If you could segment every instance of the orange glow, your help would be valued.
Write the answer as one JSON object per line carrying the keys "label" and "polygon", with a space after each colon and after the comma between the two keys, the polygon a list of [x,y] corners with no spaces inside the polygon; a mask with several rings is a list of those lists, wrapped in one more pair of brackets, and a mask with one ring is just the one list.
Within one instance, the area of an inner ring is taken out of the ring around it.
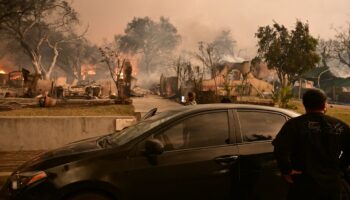
{"label": "orange glow", "polygon": [[130,62],[132,66],[132,75],[135,76],[137,75],[139,70],[138,63],[138,59],[137,57],[133,57],[134,58],[130,59]]}
{"label": "orange glow", "polygon": [[91,65],[82,65],[81,68],[81,75],[96,75],[96,71],[95,66]]}
{"label": "orange glow", "polygon": [[132,63],[132,75],[135,76],[137,75],[139,70],[137,64],[136,63]]}
{"label": "orange glow", "polygon": [[7,56],[3,57],[5,58],[0,58],[0,74],[6,74],[10,72],[15,70],[15,66],[12,61],[11,57]]}
{"label": "orange glow", "polygon": [[11,80],[19,80],[23,79],[22,74],[21,72],[14,72],[16,73],[12,73],[10,79]]}
{"label": "orange glow", "polygon": [[87,71],[87,74],[90,75],[96,75],[96,74],[95,70],[91,69]]}

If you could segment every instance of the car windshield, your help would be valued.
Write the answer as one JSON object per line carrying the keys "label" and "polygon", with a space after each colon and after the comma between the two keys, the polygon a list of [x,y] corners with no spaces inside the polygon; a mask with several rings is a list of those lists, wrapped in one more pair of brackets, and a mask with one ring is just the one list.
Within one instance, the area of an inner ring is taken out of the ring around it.
{"label": "car windshield", "polygon": [[109,136],[109,143],[113,145],[114,146],[119,146],[125,144],[130,141],[136,138],[144,133],[161,124],[176,116],[176,114],[180,112],[181,111],[168,111],[166,112],[161,113],[154,115],[156,116],[151,117],[146,120],[140,122],[133,126],[131,126],[126,129],[122,131]]}

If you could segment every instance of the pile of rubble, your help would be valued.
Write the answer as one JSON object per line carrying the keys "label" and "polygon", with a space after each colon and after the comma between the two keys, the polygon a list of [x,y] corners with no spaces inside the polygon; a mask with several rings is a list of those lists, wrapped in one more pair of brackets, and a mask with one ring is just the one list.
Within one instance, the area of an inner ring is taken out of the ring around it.
{"label": "pile of rubble", "polygon": [[[131,104],[132,102],[129,97],[143,97],[150,94],[155,94],[151,90],[145,89],[135,85],[125,84],[120,95],[118,93],[117,86],[112,80],[104,79],[96,81],[82,80],[67,84],[67,80],[66,77],[60,77],[55,81],[47,80],[43,80],[31,74],[28,70],[23,69],[20,71],[14,71],[0,76],[0,111],[4,111],[30,107],[40,107],[69,106],[75,105],[73,106],[83,105],[81,106],[120,104]],[[129,85],[129,89],[125,88]]]}
{"label": "pile of rubble", "polygon": [[65,88],[59,85],[56,89],[57,93],[56,97],[59,98],[64,98],[62,97],[69,98],[88,99],[96,99],[101,97],[102,93],[102,86],[94,81],[90,81],[82,80],[84,81],[79,81],[76,85]]}

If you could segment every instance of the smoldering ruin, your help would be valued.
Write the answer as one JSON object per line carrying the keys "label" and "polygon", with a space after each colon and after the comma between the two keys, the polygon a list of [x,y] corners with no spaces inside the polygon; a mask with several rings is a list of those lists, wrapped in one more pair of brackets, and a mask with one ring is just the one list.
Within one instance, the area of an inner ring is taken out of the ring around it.
{"label": "smoldering ruin", "polygon": [[[42,25],[33,20],[32,26],[28,26],[31,18],[25,18],[10,10],[0,23],[1,27],[0,35],[3,39],[0,48],[1,55],[0,66],[0,98],[34,98],[37,105],[46,107],[79,100],[97,100],[96,104],[114,103],[127,104],[131,103],[130,97],[141,97],[148,94],[156,94],[177,101],[189,91],[194,91],[197,95],[199,103],[208,103],[219,102],[223,98],[228,98],[232,101],[243,101],[242,97],[255,97],[269,104],[274,104],[279,91],[286,86],[289,80],[290,92],[293,97],[299,98],[305,89],[313,87],[319,87],[325,90],[332,100],[338,102],[349,102],[350,91],[349,72],[347,66],[349,58],[341,57],[340,62],[345,60],[341,68],[339,62],[333,62],[337,55],[345,56],[347,52],[337,52],[335,43],[319,43],[319,49],[314,49],[312,53],[320,54],[323,61],[311,63],[308,70],[300,68],[298,74],[280,71],[278,67],[268,62],[260,53],[250,55],[235,37],[230,29],[210,30],[211,37],[204,40],[188,41],[189,37],[181,32],[170,18],[162,16],[158,18],[144,17],[134,17],[124,26],[124,30],[116,34],[111,42],[106,40],[102,45],[96,45],[87,39],[88,27],[83,27],[77,11],[69,3],[55,9],[47,7],[47,10],[41,10],[40,15],[34,16],[32,11],[23,10],[26,15],[42,20]],[[335,52],[327,51],[330,55],[322,54],[321,50],[327,48]],[[58,13],[65,13],[63,23]],[[335,73],[335,69],[341,69],[342,73]],[[193,45],[184,46],[182,42]],[[330,57],[334,60],[324,60]]]}

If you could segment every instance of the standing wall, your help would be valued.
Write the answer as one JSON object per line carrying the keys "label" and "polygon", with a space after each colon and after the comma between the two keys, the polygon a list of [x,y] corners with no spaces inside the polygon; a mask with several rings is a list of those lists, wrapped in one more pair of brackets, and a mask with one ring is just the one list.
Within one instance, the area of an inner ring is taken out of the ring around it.
{"label": "standing wall", "polygon": [[128,123],[136,119],[132,116],[92,116],[84,117],[76,116],[78,117],[64,116],[45,116],[43,117],[0,117],[0,151],[40,150],[45,150],[57,148],[66,144],[76,141],[92,137],[101,136],[106,134],[116,132],[116,122],[126,124],[121,120],[115,120],[118,119],[124,119]]}

